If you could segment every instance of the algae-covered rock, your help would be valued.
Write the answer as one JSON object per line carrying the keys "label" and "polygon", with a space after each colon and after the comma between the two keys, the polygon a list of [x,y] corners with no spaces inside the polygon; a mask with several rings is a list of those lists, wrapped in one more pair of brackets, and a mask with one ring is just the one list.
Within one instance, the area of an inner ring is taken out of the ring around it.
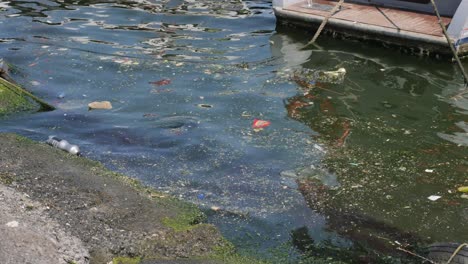
{"label": "algae-covered rock", "polygon": [[21,94],[15,89],[10,89],[15,85],[1,78],[0,79],[0,115],[3,115],[15,112],[24,111],[28,111],[39,110],[40,106],[25,96]]}
{"label": "algae-covered rock", "polygon": [[43,111],[54,110],[55,108],[17,85],[14,82],[9,75],[9,68],[7,63],[0,57],[0,116],[11,113],[22,111]]}

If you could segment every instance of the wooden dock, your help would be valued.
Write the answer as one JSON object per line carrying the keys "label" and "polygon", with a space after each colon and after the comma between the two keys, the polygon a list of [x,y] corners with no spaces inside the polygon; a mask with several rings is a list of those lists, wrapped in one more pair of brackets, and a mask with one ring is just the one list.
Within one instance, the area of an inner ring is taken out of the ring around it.
{"label": "wooden dock", "polygon": [[[353,22],[394,29],[397,30],[407,31],[443,37],[442,31],[438,23],[437,17],[434,15],[411,12],[397,9],[349,3],[344,2],[342,6],[341,10],[334,14],[331,18]],[[328,12],[310,8],[307,8],[307,1],[303,1],[284,8],[284,9],[323,17],[328,15]],[[324,0],[313,0],[313,2],[318,4],[334,6],[337,2]],[[443,18],[443,22],[447,25],[451,22],[451,18]]]}
{"label": "wooden dock", "polygon": [[[380,41],[391,42],[405,46],[423,49],[427,52],[436,51],[442,53],[447,53],[451,52],[435,15],[419,13],[392,8],[382,7],[344,2],[340,10],[331,16],[327,28],[338,32],[342,32],[348,35],[370,39],[377,39]],[[275,7],[275,13],[278,19],[290,23],[294,23],[307,27],[314,28],[330,13],[324,7],[328,6],[332,8],[338,2],[330,0],[313,0],[314,4],[321,8],[308,7],[308,3],[304,0],[282,7]],[[451,22],[451,18],[443,17],[442,20],[446,26]]]}

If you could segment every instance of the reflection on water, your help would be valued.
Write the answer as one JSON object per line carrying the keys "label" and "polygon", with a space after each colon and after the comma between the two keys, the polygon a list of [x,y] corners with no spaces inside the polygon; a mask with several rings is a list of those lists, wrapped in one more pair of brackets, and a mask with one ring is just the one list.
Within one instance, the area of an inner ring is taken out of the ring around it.
{"label": "reflection on water", "polygon": [[[447,191],[466,183],[466,102],[465,98],[449,99],[461,83],[451,64],[424,58],[407,57],[395,52],[367,45],[324,38],[325,50],[302,49],[307,39],[295,35],[291,30],[275,32],[275,22],[269,1],[38,1],[12,1],[1,6],[0,56],[16,66],[15,80],[59,108],[53,112],[14,116],[1,121],[3,130],[16,132],[43,141],[52,133],[79,145],[85,156],[102,161],[109,167],[137,178],[154,187],[201,205],[227,236],[245,248],[265,250],[304,240],[347,247],[355,240],[336,227],[327,217],[344,218],[355,212],[372,219],[365,223],[382,223],[398,230],[416,232],[420,236],[456,240],[462,238],[455,225],[467,208],[457,195]],[[314,72],[335,70],[341,67],[347,70],[344,82],[322,83],[313,80]],[[325,211],[314,207],[310,193],[324,183],[326,194],[320,202],[333,210]],[[108,111],[87,111],[87,103],[108,99],[115,108]],[[257,133],[251,129],[255,118],[271,121],[270,126]],[[425,198],[433,194],[443,194],[442,202],[432,203]],[[438,231],[430,230],[441,224],[451,227]],[[436,173],[426,174],[424,169],[434,169]],[[431,217],[439,220],[426,221]]]}

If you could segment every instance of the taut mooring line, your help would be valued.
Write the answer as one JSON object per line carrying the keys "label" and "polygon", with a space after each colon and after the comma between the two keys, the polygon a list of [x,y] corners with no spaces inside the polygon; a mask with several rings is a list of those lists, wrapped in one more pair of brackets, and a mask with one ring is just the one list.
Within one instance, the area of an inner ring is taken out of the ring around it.
{"label": "taut mooring line", "polygon": [[468,76],[461,62],[455,49],[455,47],[446,30],[446,26],[443,23],[439,12],[434,0],[431,0],[431,2],[435,12],[438,19],[438,22],[441,28],[449,46],[457,63],[459,67],[462,72],[464,79],[465,89],[466,89],[468,81]]}
{"label": "taut mooring line", "polygon": [[333,16],[336,12],[341,6],[343,4],[344,0],[340,0],[333,8],[330,12],[323,20],[321,24],[315,34],[313,38],[307,43],[305,47],[310,46],[308,45],[314,44],[316,40],[319,36],[323,29],[327,23],[331,16]]}

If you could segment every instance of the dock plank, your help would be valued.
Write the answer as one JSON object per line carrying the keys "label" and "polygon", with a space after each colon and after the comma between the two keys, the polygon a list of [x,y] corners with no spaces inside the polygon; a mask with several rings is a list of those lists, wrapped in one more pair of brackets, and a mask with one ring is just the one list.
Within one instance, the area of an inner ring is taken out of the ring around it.
{"label": "dock plank", "polygon": [[[411,32],[440,37],[444,35],[438,23],[438,19],[435,15],[418,13],[398,9],[372,6],[352,3],[344,3],[340,11],[334,14],[331,18],[376,26]],[[307,1],[303,1],[286,7],[284,9],[292,11],[314,15],[324,17],[328,15],[328,11],[307,8]],[[328,0],[312,0],[318,4],[334,6],[337,2]],[[443,17],[442,20],[446,25],[451,22],[451,18]]]}

